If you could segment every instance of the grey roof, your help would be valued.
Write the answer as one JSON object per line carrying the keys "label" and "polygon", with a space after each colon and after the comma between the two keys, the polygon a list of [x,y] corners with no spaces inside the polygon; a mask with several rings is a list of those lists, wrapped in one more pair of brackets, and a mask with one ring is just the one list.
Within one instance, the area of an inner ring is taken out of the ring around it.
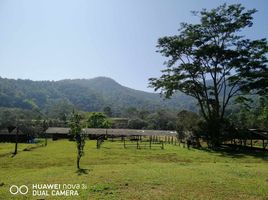
{"label": "grey roof", "polygon": [[[119,136],[129,136],[133,135],[140,136],[176,136],[176,131],[156,130],[147,130],[127,129],[112,129],[90,128],[86,128],[82,130],[84,131],[84,133],[88,135],[101,135],[105,134]],[[55,133],[62,134],[68,134],[70,130],[70,128],[53,127],[49,127],[46,131],[46,133],[51,134]]]}
{"label": "grey roof", "polygon": [[45,132],[48,134],[57,134],[55,133],[62,134],[68,134],[70,130],[70,128],[56,127],[49,127]]}
{"label": "grey roof", "polygon": [[9,134],[8,129],[1,129],[0,132],[1,135],[4,135]]}
{"label": "grey roof", "polygon": [[250,132],[254,134],[263,138],[264,139],[268,139],[268,132],[263,130],[253,129],[249,129]]}
{"label": "grey roof", "polygon": [[[16,129],[12,130],[9,134],[8,129],[1,129],[0,131],[0,135],[16,135],[17,133],[16,132],[17,130]],[[23,135],[26,133],[23,133],[20,129],[18,133],[19,135]]]}
{"label": "grey roof", "polygon": [[133,135],[140,136],[176,136],[176,131],[172,131],[156,130],[146,130],[128,129],[107,129],[107,134],[110,135],[116,135],[129,136]]}
{"label": "grey roof", "polygon": [[90,135],[99,135],[108,134],[108,130],[109,130],[111,129],[106,129],[98,128],[100,129],[96,128],[86,128],[82,130],[85,132],[83,133]]}

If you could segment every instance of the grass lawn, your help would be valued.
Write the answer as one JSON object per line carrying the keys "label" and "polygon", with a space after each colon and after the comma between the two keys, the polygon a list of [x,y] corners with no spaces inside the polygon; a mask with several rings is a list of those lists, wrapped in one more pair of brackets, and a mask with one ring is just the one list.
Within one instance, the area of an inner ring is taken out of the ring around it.
{"label": "grass lawn", "polygon": [[[241,152],[236,153],[220,152],[211,152],[204,150],[188,149],[177,146],[169,145],[165,145],[164,151],[157,147],[153,149],[135,149],[135,147],[131,147],[124,149],[122,144],[118,142],[105,142],[100,149],[96,149],[96,141],[87,141],[85,148],[85,154],[81,160],[81,166],[85,170],[78,172],[76,170],[76,143],[65,140],[60,140],[56,141],[49,141],[47,147],[41,147],[33,149],[29,151],[21,151],[28,146],[27,144],[19,144],[19,151],[15,158],[6,153],[13,151],[14,144],[0,143],[0,199],[6,200],[11,199],[114,199],[151,199],[155,200],[159,199],[241,199],[245,200],[250,199],[268,199],[268,153],[245,154]],[[85,184],[87,188],[78,190],[80,196],[76,197],[57,197],[53,196],[43,197],[33,197],[31,193],[31,184],[45,184],[47,183],[64,184]],[[9,191],[10,185],[26,185],[30,187],[28,195],[11,195]]]}

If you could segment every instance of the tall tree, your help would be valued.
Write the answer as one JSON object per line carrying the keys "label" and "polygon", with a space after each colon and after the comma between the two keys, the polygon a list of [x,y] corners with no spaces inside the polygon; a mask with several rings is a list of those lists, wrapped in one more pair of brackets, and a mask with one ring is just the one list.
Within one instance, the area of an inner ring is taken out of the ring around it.
{"label": "tall tree", "polygon": [[88,127],[91,128],[107,128],[111,127],[111,123],[103,113],[99,112],[92,112],[89,117],[87,121]]}
{"label": "tall tree", "polygon": [[70,124],[71,134],[73,134],[77,145],[77,169],[80,169],[80,160],[81,158],[84,154],[85,139],[85,135],[82,133],[82,129],[80,121],[81,121],[81,115],[80,115],[77,113],[73,112],[70,120]]}
{"label": "tall tree", "polygon": [[15,146],[14,150],[13,155],[16,155],[18,151],[18,136],[19,132],[18,121],[17,119],[18,117],[16,113],[17,112],[7,111],[9,110],[4,110],[1,112],[0,121],[0,128],[7,128],[9,133],[10,133],[16,129],[15,142]]}
{"label": "tall tree", "polygon": [[200,23],[196,24],[192,24],[182,23],[178,35],[158,39],[158,52],[169,59],[165,63],[167,68],[161,72],[164,74],[159,78],[150,78],[150,85],[156,90],[160,89],[168,99],[175,91],[180,91],[197,99],[203,117],[206,123],[207,133],[207,140],[212,147],[218,146],[220,142],[226,108],[233,97],[240,95],[242,91],[249,92],[254,89],[262,88],[267,81],[264,76],[267,76],[268,70],[266,65],[267,61],[266,55],[268,48],[266,39],[254,40],[247,39],[243,36],[239,34],[243,29],[253,25],[253,15],[256,11],[255,9],[247,10],[240,4],[228,5],[224,4],[214,9],[210,10],[203,9],[201,12],[193,12],[194,15],[200,17]]}

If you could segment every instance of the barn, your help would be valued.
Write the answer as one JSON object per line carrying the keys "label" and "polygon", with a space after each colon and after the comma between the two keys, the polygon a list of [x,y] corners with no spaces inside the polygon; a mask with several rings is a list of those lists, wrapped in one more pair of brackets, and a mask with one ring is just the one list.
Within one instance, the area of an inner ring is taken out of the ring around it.
{"label": "barn", "polygon": [[17,129],[13,129],[10,133],[6,127],[5,129],[1,129],[0,132],[0,142],[16,142],[16,140],[20,143],[29,143],[33,141],[34,138],[35,137],[30,134],[24,133],[20,130],[18,131],[18,135],[17,133]]}

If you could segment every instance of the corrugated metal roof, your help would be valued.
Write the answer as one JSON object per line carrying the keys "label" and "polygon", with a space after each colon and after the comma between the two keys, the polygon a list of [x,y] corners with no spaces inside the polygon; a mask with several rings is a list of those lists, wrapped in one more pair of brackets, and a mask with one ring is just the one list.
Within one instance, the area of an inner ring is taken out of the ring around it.
{"label": "corrugated metal roof", "polygon": [[63,134],[68,134],[70,130],[70,128],[56,127],[49,127],[46,131],[47,134],[56,134],[54,133]]}
{"label": "corrugated metal roof", "polygon": [[167,136],[175,136],[177,133],[174,131],[155,130],[146,130],[128,129],[107,129],[107,134],[110,135],[116,135],[129,136],[133,135],[150,136],[162,136],[160,135]]}
{"label": "corrugated metal roof", "polygon": [[[0,131],[0,135],[16,135],[17,133],[16,134],[17,130],[16,129],[12,130],[9,134],[8,129],[1,129]],[[20,135],[26,134],[24,133],[23,133],[20,129],[18,133]]]}
{"label": "corrugated metal roof", "polygon": [[82,130],[85,132],[83,133],[90,135],[99,135],[108,134],[108,130],[111,130],[109,129],[103,129],[99,128],[101,129],[93,128],[86,128]]}
{"label": "corrugated metal roof", "polygon": [[[82,130],[84,131],[84,133],[88,135],[104,135],[102,134],[114,135],[131,136],[131,135],[158,136],[176,136],[176,131],[157,130],[145,130],[127,129],[104,129],[90,128],[86,128]],[[55,133],[60,134],[68,134],[70,130],[70,128],[53,127],[49,127],[46,131],[46,133],[51,134]]]}

